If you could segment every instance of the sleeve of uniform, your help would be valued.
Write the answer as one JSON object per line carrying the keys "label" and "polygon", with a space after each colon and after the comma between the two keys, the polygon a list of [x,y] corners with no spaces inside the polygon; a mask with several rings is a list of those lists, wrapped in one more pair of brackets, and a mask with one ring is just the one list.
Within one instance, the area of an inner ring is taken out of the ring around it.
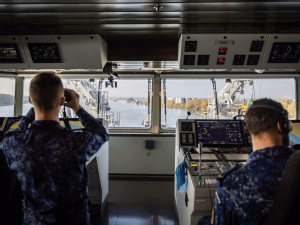
{"label": "sleeve of uniform", "polygon": [[35,114],[33,106],[28,112],[27,115],[20,120],[20,124],[19,125],[16,129],[17,130],[23,130],[27,129],[29,124],[33,122],[35,118]]}
{"label": "sleeve of uniform", "polygon": [[229,193],[227,189],[224,187],[218,187],[215,196],[214,218],[214,224],[217,225],[236,225],[240,224],[237,217],[236,213],[237,213],[235,208],[234,205],[234,199],[231,193]]}
{"label": "sleeve of uniform", "polygon": [[101,148],[102,144],[108,141],[109,140],[109,136],[103,124],[101,119],[96,119],[83,109],[82,108],[76,113],[79,119],[83,126],[87,129],[86,136],[86,144],[90,147],[86,148],[87,160],[96,153]]}

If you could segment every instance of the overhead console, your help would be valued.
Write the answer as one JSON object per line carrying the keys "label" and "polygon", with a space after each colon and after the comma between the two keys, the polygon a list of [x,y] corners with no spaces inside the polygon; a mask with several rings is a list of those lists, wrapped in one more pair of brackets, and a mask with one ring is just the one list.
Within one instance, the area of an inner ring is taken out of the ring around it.
{"label": "overhead console", "polygon": [[38,35],[16,36],[7,36],[1,37],[0,46],[0,69],[102,69],[107,61],[107,43],[98,35],[94,35],[87,34],[83,35]]}
{"label": "overhead console", "polygon": [[179,61],[180,69],[259,69],[268,38],[269,34],[195,34],[182,34],[179,43]]}
{"label": "overhead console", "polygon": [[179,43],[179,61],[180,69],[189,69],[193,70],[206,69],[285,69],[299,69],[300,67],[299,61],[300,53],[300,34],[215,34],[182,34]]}

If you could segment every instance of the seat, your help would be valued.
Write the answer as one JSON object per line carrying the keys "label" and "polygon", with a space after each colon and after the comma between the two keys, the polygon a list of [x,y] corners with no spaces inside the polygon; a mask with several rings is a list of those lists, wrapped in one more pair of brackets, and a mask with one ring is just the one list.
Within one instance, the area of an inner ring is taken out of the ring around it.
{"label": "seat", "polygon": [[280,225],[295,224],[299,224],[300,218],[299,219],[300,201],[300,179],[299,175],[300,171],[300,151],[296,151],[289,159],[283,174],[282,180],[280,184],[273,203],[270,214],[267,217],[263,225]]}

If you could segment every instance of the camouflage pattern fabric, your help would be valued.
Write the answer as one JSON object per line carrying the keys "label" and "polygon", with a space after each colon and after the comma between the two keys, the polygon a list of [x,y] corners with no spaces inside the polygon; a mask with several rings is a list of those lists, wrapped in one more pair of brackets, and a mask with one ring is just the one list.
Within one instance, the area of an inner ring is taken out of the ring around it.
{"label": "camouflage pattern fabric", "polygon": [[88,195],[87,191],[88,183],[88,178],[86,166],[86,162],[101,148],[102,144],[110,139],[100,119],[96,119],[89,114],[84,109],[80,109],[77,113],[78,118],[87,131],[81,132],[69,132],[63,129],[48,131],[40,131],[32,129],[25,130],[31,122],[35,127],[43,127],[59,125],[58,121],[34,121],[34,111],[32,107],[25,118],[21,119],[18,129],[27,131],[19,133],[13,133],[3,141],[3,151],[5,155],[9,166],[15,173],[21,184],[25,200],[23,205],[24,213],[24,224],[90,224],[90,219],[88,211]]}
{"label": "camouflage pattern fabric", "polygon": [[[251,153],[248,158],[245,165],[225,171],[223,174],[218,177],[218,181],[217,196],[215,197],[214,218],[214,225],[256,225],[263,221],[269,213],[277,190],[281,181],[283,172],[289,158],[293,154],[292,150],[285,146],[276,146],[269,148],[262,149]],[[210,217],[203,217],[199,222],[199,224],[210,224]]]}

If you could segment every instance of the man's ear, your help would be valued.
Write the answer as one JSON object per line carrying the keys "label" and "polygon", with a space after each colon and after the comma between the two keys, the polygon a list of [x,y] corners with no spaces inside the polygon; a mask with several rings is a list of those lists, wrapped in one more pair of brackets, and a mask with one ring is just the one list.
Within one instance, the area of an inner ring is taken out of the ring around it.
{"label": "man's ear", "polygon": [[29,95],[28,99],[31,104],[32,104],[31,97]]}
{"label": "man's ear", "polygon": [[61,106],[65,104],[65,97],[61,97],[60,103],[60,107]]}
{"label": "man's ear", "polygon": [[280,126],[280,122],[278,120],[277,127],[277,128],[280,134],[282,134],[281,127]]}

